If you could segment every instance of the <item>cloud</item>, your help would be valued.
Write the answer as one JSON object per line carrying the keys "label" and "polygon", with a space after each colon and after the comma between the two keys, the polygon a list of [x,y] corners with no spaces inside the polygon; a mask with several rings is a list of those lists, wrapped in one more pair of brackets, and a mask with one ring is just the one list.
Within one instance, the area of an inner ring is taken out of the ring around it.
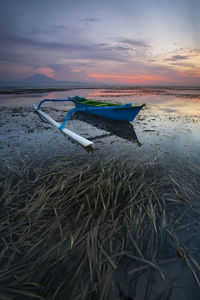
{"label": "cloud", "polygon": [[52,68],[48,67],[40,67],[35,71],[38,73],[45,75],[49,77],[54,77],[54,70]]}
{"label": "cloud", "polygon": [[66,41],[65,43],[53,42],[46,41],[33,39],[20,36],[8,36],[1,39],[2,45],[0,49],[0,54],[2,58],[6,60],[18,62],[22,60],[30,65],[32,62],[37,65],[37,62],[42,63],[43,58],[45,62],[54,60],[55,62],[64,58],[69,59],[78,59],[114,61],[119,62],[127,61],[128,53],[125,52],[126,49],[123,47],[110,46],[109,44],[97,44],[73,43]]}
{"label": "cloud", "polygon": [[89,47],[82,44],[65,43],[51,42],[44,41],[28,38],[21,36],[6,36],[8,37],[3,37],[1,40],[3,47],[8,46],[8,47],[13,45],[14,46],[24,46],[37,48],[44,49],[63,50],[65,51],[70,50],[74,51],[78,49],[79,50],[89,50]]}
{"label": "cloud", "polygon": [[54,70],[54,78],[57,80],[64,81],[62,80],[71,81],[78,81],[83,82],[87,81],[88,77],[87,70],[86,72],[86,68],[82,68],[79,64],[73,63],[75,64],[60,64],[50,65],[49,67]]}
{"label": "cloud", "polygon": [[169,61],[170,61],[185,60],[191,58],[189,56],[185,55],[176,55],[174,56],[170,57],[172,58],[165,59]]}
{"label": "cloud", "polygon": [[100,20],[100,19],[92,17],[90,18],[86,18],[80,21],[84,22],[88,22],[86,23],[91,22],[99,22]]}
{"label": "cloud", "polygon": [[96,23],[100,22],[101,20],[97,18],[91,17],[92,18],[87,18],[79,20],[83,23],[85,23],[85,25],[89,27],[95,24]]}
{"label": "cloud", "polygon": [[128,45],[134,47],[143,47],[141,48],[149,47],[149,46],[146,42],[138,40],[128,39],[123,39],[119,40],[120,43]]}
{"label": "cloud", "polygon": [[21,78],[32,75],[34,73],[34,69],[31,66],[25,65],[21,63],[20,64],[13,62],[4,61],[0,60],[0,80],[12,80]]}
{"label": "cloud", "polygon": [[51,25],[44,27],[35,27],[31,29],[32,34],[42,34],[46,35],[59,34],[60,32],[64,32],[70,29],[68,26],[64,25],[52,25],[51,23]]}

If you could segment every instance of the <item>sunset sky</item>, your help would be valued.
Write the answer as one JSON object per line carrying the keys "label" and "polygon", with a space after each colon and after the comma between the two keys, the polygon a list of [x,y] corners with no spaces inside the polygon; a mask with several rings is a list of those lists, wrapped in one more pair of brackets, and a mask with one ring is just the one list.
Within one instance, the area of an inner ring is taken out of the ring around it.
{"label": "sunset sky", "polygon": [[27,77],[37,73],[44,74],[57,80],[130,84],[157,84],[200,85],[200,0],[55,0],[0,0],[0,80],[12,80]]}

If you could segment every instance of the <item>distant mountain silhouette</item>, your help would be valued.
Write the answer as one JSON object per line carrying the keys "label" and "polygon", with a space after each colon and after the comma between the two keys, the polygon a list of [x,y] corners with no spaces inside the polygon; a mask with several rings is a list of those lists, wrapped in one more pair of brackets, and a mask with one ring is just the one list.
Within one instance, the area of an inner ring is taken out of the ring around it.
{"label": "distant mountain silhouette", "polygon": [[41,74],[36,74],[34,75],[33,75],[29,77],[23,79],[15,80],[16,83],[26,83],[30,84],[31,83],[36,84],[43,83],[41,84],[46,83],[57,83],[57,81],[51,78]]}
{"label": "distant mountain silhouette", "polygon": [[36,74],[29,77],[12,81],[3,82],[2,80],[1,85],[3,84],[10,85],[56,85],[73,84],[85,84],[82,82],[76,82],[62,81],[58,81],[47,76],[42,74]]}

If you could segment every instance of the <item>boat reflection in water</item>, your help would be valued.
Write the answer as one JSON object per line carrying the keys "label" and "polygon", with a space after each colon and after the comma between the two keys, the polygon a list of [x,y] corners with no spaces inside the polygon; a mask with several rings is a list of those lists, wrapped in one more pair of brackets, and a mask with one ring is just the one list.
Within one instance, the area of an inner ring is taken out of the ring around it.
{"label": "boat reflection in water", "polygon": [[81,113],[83,112],[76,112],[76,115],[77,119],[87,123],[98,128],[106,131],[109,132],[104,134],[93,137],[90,137],[91,142],[92,141],[111,136],[115,135],[128,141],[135,143],[139,146],[143,145],[139,142],[139,140],[138,139],[132,123],[123,121],[118,121],[100,117],[92,115]]}

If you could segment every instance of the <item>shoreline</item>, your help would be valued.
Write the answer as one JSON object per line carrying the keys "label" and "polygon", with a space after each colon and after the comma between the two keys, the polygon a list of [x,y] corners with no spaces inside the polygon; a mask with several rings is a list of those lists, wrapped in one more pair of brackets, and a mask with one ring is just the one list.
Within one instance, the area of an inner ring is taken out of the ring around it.
{"label": "shoreline", "polygon": [[[0,95],[25,94],[32,94],[56,92],[69,91],[82,89],[83,90],[95,90],[95,89],[116,91],[136,91],[136,95],[139,91],[141,95],[142,94],[151,94],[158,95],[175,96],[179,97],[200,98],[200,87],[196,86],[197,87],[173,86],[124,86],[102,85],[70,85],[68,86],[46,86],[48,87],[40,86],[33,87],[29,86],[25,87],[19,86],[0,86]],[[176,92],[172,92],[172,90],[177,91],[177,90],[182,91],[188,91],[191,93],[181,94]],[[196,95],[194,94],[194,90],[199,93]],[[123,94],[120,96],[124,96]],[[193,93],[190,92],[193,91]]]}

